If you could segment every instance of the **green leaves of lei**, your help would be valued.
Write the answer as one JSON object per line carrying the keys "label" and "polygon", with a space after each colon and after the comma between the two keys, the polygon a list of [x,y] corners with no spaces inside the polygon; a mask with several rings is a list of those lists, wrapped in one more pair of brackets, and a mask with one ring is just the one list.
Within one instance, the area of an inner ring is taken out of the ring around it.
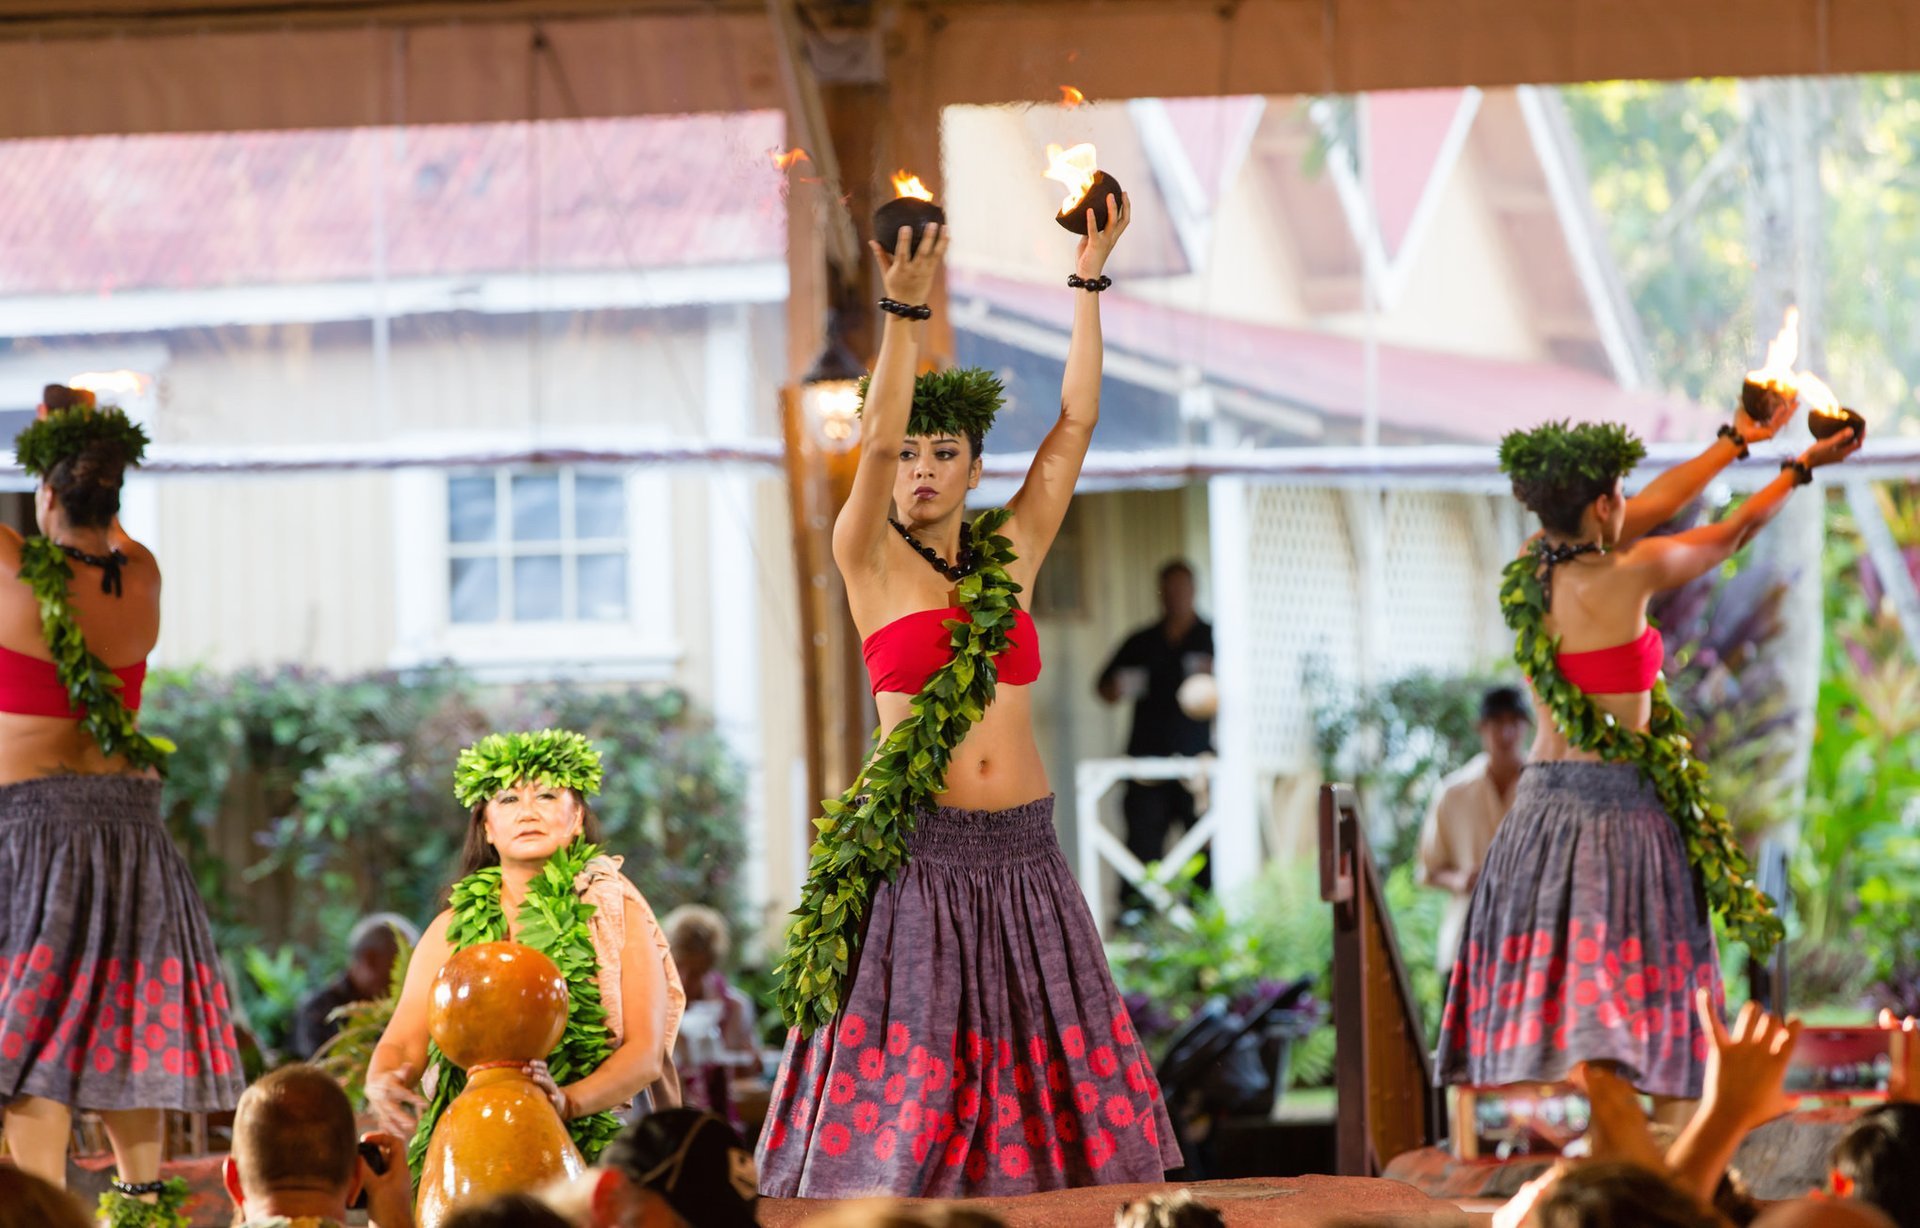
{"label": "green leaves of lei", "polygon": [[183,1211],[192,1190],[184,1178],[167,1178],[155,1202],[151,1204],[110,1189],[100,1196],[98,1204],[101,1224],[106,1228],[190,1228],[191,1220]]}
{"label": "green leaves of lei", "polygon": [[139,733],[134,716],[121,697],[122,682],[104,662],[89,650],[68,594],[73,574],[65,553],[52,540],[38,536],[22,542],[19,577],[31,587],[38,604],[43,636],[51,649],[58,676],[73,706],[85,712],[81,725],[107,756],[122,756],[136,768],[163,770],[166,758],[175,748],[173,742]]}
{"label": "green leaves of lei", "polygon": [[[573,881],[602,850],[578,837],[568,847],[555,853],[531,882],[518,915],[520,930],[516,940],[552,958],[569,985],[570,1011],[561,1040],[545,1060],[555,1083],[563,1087],[598,1069],[612,1051],[611,1037],[597,979],[599,963],[588,924],[596,909],[579,896]],[[492,865],[463,878],[452,890],[449,944],[456,951],[481,943],[507,940],[509,929],[501,901],[501,867]],[[408,1149],[409,1164],[417,1179],[435,1123],[467,1084],[467,1075],[429,1041],[428,1064],[439,1071],[435,1090]],[[569,1133],[590,1165],[619,1132],[622,1124],[612,1111],[604,1111],[568,1121]]]}
{"label": "green leaves of lei", "polygon": [[1709,905],[1722,915],[1729,937],[1746,944],[1755,960],[1764,959],[1784,936],[1784,925],[1774,911],[1774,902],[1752,882],[1749,863],[1722,806],[1710,799],[1706,764],[1694,757],[1686,719],[1671,702],[1663,677],[1653,684],[1650,727],[1644,732],[1623,727],[1565,678],[1558,666],[1558,641],[1545,630],[1546,598],[1537,546],[1506,566],[1500,597],[1504,619],[1515,632],[1515,658],[1571,745],[1612,762],[1633,764],[1654,789],[1662,805],[1680,828],[1690,860],[1699,873]]}
{"label": "green leaves of lei", "polygon": [[996,657],[1006,649],[1020,590],[1005,570],[1015,559],[1009,539],[997,533],[1012,513],[1002,507],[979,515],[969,529],[977,570],[957,585],[958,601],[969,620],[948,620],[953,656],[912,699],[910,713],[887,735],[842,797],[824,803],[801,900],[788,931],[785,958],[775,970],[777,999],[785,1021],[805,1035],[831,1022],[840,1009],[843,983],[865,911],[880,880],[890,879],[906,861],[906,842],[921,808],[943,791],[950,756],[994,699],[997,681]]}

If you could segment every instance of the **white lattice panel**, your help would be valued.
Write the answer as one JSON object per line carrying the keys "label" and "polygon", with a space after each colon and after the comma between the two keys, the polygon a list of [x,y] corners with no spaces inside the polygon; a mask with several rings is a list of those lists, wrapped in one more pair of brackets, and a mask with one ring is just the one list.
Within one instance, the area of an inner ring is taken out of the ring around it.
{"label": "white lattice panel", "polygon": [[1480,496],[1432,492],[1394,492],[1387,496],[1384,532],[1384,642],[1379,647],[1378,667],[1384,679],[1416,670],[1454,671],[1484,664],[1487,619],[1498,619],[1497,576],[1490,570],[1474,535],[1467,501]]}
{"label": "white lattice panel", "polygon": [[1293,770],[1312,761],[1311,701],[1305,686],[1308,661],[1318,659],[1338,681],[1355,681],[1360,671],[1359,590],[1356,563],[1338,491],[1291,486],[1254,487],[1249,493],[1249,632],[1254,704],[1254,746],[1262,768]]}

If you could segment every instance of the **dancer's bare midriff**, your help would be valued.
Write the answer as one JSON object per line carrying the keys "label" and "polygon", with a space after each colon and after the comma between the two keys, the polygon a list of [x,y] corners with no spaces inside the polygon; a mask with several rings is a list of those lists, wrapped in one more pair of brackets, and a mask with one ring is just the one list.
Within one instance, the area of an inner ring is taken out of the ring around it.
{"label": "dancer's bare midriff", "polygon": [[[1535,694],[1536,738],[1529,753],[1529,762],[1571,761],[1596,762],[1601,760],[1601,755],[1573,747],[1548,713],[1545,707]],[[1637,730],[1646,730],[1651,718],[1651,692],[1617,694],[1596,694],[1588,696],[1603,712],[1612,716],[1620,725]]]}
{"label": "dancer's bare midriff", "polygon": [[128,774],[136,771],[123,757],[104,755],[79,721],[66,718],[0,714],[0,785],[61,774]]}
{"label": "dancer's bare midriff", "polygon": [[[1046,770],[1033,735],[1030,687],[1001,685],[983,718],[953,752],[946,780],[947,790],[937,798],[938,804],[965,809],[986,810],[1008,809],[1045,796],[1050,792]],[[909,713],[912,695],[884,692],[875,698],[883,730],[889,731]]]}

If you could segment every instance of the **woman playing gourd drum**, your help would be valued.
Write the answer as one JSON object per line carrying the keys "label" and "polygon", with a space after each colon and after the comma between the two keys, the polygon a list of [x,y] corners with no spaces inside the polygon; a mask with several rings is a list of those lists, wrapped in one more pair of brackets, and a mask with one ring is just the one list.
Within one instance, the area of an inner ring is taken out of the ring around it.
{"label": "woman playing gourd drum", "polygon": [[[409,1157],[416,1174],[438,1116],[465,1085],[465,1077],[428,1040],[428,1003],[434,980],[451,953],[477,943],[510,939],[543,951],[567,974],[571,1003],[566,1030],[552,1055],[530,1071],[542,1083],[589,1163],[621,1128],[616,1112],[655,1084],[669,1100],[677,1094],[668,1057],[686,1001],[664,937],[646,900],[620,872],[621,858],[600,855],[598,825],[584,798],[598,791],[603,774],[598,752],[577,732],[545,731],[487,736],[461,753],[456,775],[456,797],[470,811],[460,879],[449,892],[451,907],[433,920],[412,958],[394,1014],[369,1063],[366,1094],[384,1129],[413,1138]],[[431,1072],[425,1096],[414,1089]]]}
{"label": "woman playing gourd drum", "polygon": [[1511,810],[1495,836],[1471,902],[1442,1020],[1438,1070],[1440,1081],[1481,1086],[1559,1080],[1580,1062],[1614,1062],[1635,1087],[1662,1102],[1699,1098],[1708,1046],[1694,994],[1703,989],[1715,1011],[1724,999],[1709,909],[1722,913],[1730,934],[1763,958],[1781,932],[1721,809],[1705,793],[1705,774],[1661,680],[1662,640],[1646,618],[1649,598],[1719,568],[1775,516],[1815,468],[1839,461],[1859,446],[1851,430],[1815,444],[1723,520],[1671,535],[1651,536],[1753,442],[1771,437],[1793,411],[1790,403],[1774,422],[1756,422],[1742,412],[1706,452],[1651,481],[1636,497],[1622,495],[1621,480],[1645,454],[1640,442],[1619,425],[1554,423],[1504,438],[1499,457],[1518,498],[1541,518],[1542,532],[1506,571],[1501,608],[1516,633],[1516,658],[1545,714]]}
{"label": "woman playing gourd drum", "polygon": [[1104,229],[1091,211],[1071,285],[1079,289],[1058,417],[1010,505],[964,524],[964,497],[980,480],[982,439],[999,403],[1000,385],[979,369],[914,376],[924,309],[948,236],[931,229],[916,248],[904,228],[891,256],[875,244],[886,287],[884,338],[863,406],[863,455],[833,539],[886,735],[849,793],[828,805],[780,975],[780,1004],[792,1029],[759,1149],[763,1192],[771,1196],[835,1197],[874,1193],[941,1197],[1012,1194],[1094,1183],[1157,1181],[1180,1162],[1154,1076],[1108,973],[1101,943],[1057,844],[1045,771],[1035,742],[1029,688],[1041,668],[1035,629],[1013,595],[1031,587],[1065,514],[1097,420],[1101,356],[1098,302],[1103,267],[1128,219],[1125,202],[1108,199]]}
{"label": "woman playing gourd drum", "polygon": [[22,467],[41,478],[34,506],[41,538],[0,528],[0,623],[0,1089],[5,1139],[15,1164],[63,1187],[72,1108],[101,1112],[120,1172],[102,1203],[118,1224],[171,1223],[186,1186],[158,1181],[165,1109],[205,1112],[233,1109],[244,1087],[221,967],[190,870],[163,826],[159,769],[170,746],[137,731],[146,656],[159,636],[160,574],[153,555],[123,532],[117,518],[124,470],[141,459],[147,438],[118,408],[95,408],[92,393],[55,385],[16,445]]}

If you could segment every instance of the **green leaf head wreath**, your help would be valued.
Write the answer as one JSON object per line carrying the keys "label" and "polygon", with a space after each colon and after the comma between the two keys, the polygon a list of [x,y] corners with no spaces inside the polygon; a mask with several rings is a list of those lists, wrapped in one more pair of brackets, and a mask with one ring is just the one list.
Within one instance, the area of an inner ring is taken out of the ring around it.
{"label": "green leaf head wreath", "polygon": [[455,795],[461,805],[470,808],[524,781],[573,790],[585,797],[598,792],[604,773],[600,756],[586,737],[573,731],[547,729],[531,732],[496,733],[486,736],[461,752],[455,769]]}
{"label": "green leaf head wreath", "polygon": [[[1004,403],[1004,385],[989,370],[977,366],[922,373],[915,381],[907,434],[916,436],[950,433],[967,438],[974,443],[976,454]],[[870,375],[862,378],[859,387],[861,407],[863,412],[871,379]]]}
{"label": "green leaf head wreath", "polygon": [[16,438],[16,453],[19,465],[30,474],[44,478],[62,461],[103,444],[118,454],[125,466],[139,465],[149,440],[144,430],[130,419],[122,409],[112,406],[97,408],[83,403],[50,411],[23,429]]}

